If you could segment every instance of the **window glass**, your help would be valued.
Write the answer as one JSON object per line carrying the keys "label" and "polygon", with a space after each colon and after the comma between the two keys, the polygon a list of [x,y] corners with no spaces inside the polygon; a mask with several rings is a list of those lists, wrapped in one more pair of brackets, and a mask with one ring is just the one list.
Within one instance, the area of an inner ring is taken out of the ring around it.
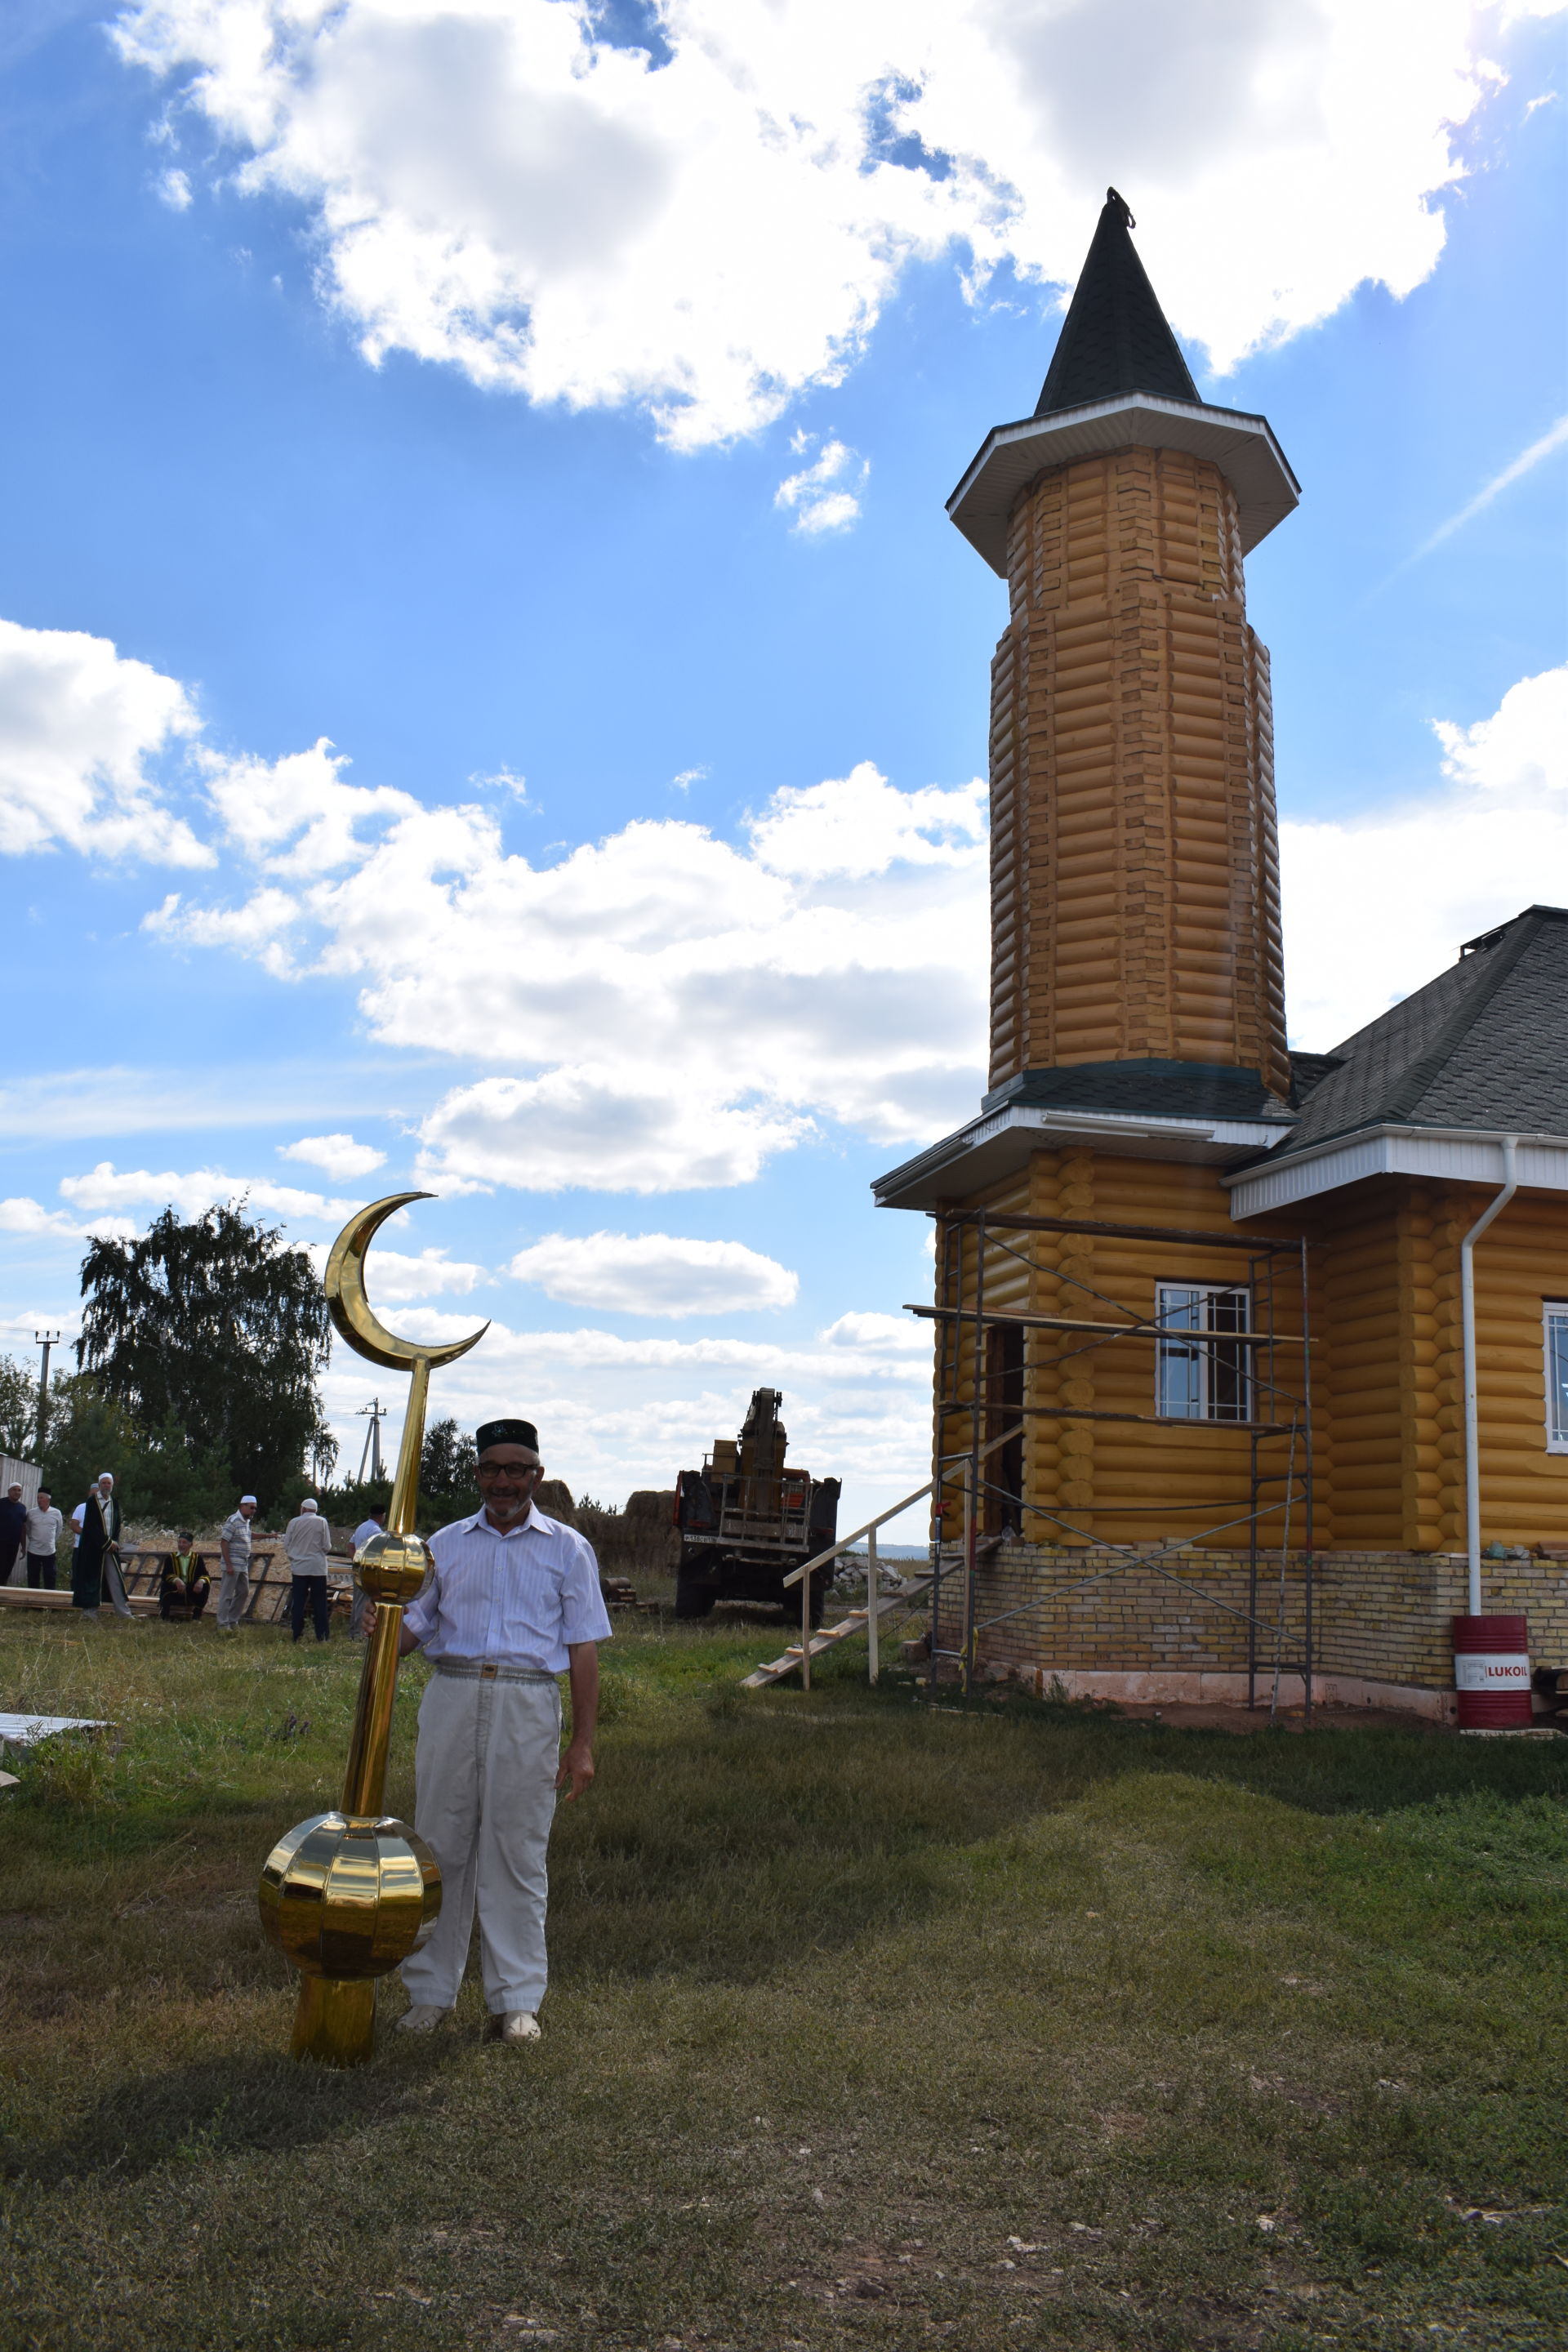
{"label": "window glass", "polygon": [[1246,1286],[1161,1284],[1157,1291],[1157,1318],[1163,1332],[1158,1343],[1156,1412],[1167,1417],[1242,1423],[1250,1418],[1251,1392],[1247,1342],[1241,1338],[1226,1340],[1225,1334],[1246,1334],[1249,1328],[1250,1296]]}
{"label": "window glass", "polygon": [[1568,1304],[1548,1304],[1544,1310],[1547,1442],[1550,1450],[1568,1452]]}

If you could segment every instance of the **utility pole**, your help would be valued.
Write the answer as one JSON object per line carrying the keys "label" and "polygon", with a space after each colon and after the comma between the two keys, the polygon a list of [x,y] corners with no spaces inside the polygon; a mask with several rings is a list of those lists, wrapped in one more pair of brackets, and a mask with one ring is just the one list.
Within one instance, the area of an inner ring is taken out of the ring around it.
{"label": "utility pole", "polygon": [[40,1346],[42,1352],[37,1406],[36,1448],[39,1464],[43,1465],[47,1426],[49,1365],[52,1348],[58,1343],[62,1336],[59,1330],[35,1330],[35,1343]]}
{"label": "utility pole", "polygon": [[358,1417],[366,1417],[369,1423],[359,1470],[359,1483],[364,1484],[367,1458],[370,1465],[370,1475],[373,1482],[380,1482],[383,1476],[382,1458],[379,1434],[381,1421],[387,1416],[387,1410],[376,1396],[366,1408],[362,1409]]}

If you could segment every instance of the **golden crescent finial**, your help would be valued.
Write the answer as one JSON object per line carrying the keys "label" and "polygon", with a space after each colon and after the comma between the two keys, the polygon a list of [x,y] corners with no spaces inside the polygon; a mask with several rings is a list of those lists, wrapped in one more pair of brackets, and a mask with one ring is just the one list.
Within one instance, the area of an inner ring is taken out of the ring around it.
{"label": "golden crescent finial", "polygon": [[332,1244],[322,1282],[331,1318],[339,1334],[356,1353],[386,1369],[408,1370],[420,1361],[432,1368],[450,1363],[472,1349],[489,1329],[489,1323],[461,1341],[428,1347],[395,1337],[381,1322],[369,1304],[364,1283],[364,1259],[371,1241],[381,1225],[400,1207],[434,1194],[416,1191],[387,1197],[355,1213]]}

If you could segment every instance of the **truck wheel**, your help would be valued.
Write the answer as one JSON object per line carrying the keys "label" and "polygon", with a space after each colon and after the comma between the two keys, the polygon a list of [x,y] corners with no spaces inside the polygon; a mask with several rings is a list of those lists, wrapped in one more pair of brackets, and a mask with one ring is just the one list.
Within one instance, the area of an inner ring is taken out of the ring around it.
{"label": "truck wheel", "polygon": [[700,1620],[710,1615],[718,1594],[713,1587],[680,1577],[677,1582],[674,1613],[677,1620]]}

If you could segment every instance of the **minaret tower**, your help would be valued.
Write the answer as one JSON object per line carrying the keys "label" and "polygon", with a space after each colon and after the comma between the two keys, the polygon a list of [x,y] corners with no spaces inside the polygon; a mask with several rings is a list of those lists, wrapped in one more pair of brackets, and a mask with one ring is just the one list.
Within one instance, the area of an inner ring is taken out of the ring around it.
{"label": "minaret tower", "polygon": [[[1033,418],[994,428],[948,504],[953,521],[1010,587],[1011,618],[994,661],[991,722],[992,865],[991,1091],[986,1104],[1052,1098],[1054,1075],[1072,1068],[1077,1098],[1107,1065],[1140,1065],[1154,1097],[1247,1072],[1266,1097],[1288,1095],[1268,654],[1247,623],[1242,559],[1297,503],[1299,487],[1265,419],[1203,403],[1131,242],[1130,209],[1110,190]],[[1141,1074],[1121,1066],[1113,1084],[1122,1102]]]}

